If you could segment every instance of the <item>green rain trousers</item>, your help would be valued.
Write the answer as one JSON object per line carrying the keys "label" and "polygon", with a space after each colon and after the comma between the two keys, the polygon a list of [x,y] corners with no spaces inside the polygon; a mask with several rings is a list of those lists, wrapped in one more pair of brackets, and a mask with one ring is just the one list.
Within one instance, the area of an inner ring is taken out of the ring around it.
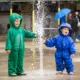
{"label": "green rain trousers", "polygon": [[13,51],[9,54],[8,59],[8,73],[9,75],[14,73],[19,74],[23,72],[24,72],[23,67],[24,54],[24,51],[23,50],[19,50],[17,51]]}

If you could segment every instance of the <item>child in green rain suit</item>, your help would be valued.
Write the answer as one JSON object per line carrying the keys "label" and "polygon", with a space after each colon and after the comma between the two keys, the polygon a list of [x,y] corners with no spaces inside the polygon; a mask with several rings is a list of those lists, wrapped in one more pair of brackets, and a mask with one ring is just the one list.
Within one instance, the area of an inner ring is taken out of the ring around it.
{"label": "child in green rain suit", "polygon": [[26,75],[24,72],[23,67],[24,53],[24,38],[35,38],[38,36],[36,34],[30,31],[26,30],[21,27],[22,22],[22,18],[19,14],[13,13],[12,13],[9,18],[11,28],[9,29],[7,34],[6,41],[6,50],[9,55],[8,56],[8,75],[11,76],[22,75]]}

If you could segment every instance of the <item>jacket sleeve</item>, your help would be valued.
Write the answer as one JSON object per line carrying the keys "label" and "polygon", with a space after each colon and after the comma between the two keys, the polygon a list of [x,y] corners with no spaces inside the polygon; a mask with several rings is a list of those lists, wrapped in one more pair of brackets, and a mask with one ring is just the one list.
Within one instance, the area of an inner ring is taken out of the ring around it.
{"label": "jacket sleeve", "polygon": [[76,52],[74,41],[73,40],[70,44],[70,54],[75,54]]}
{"label": "jacket sleeve", "polygon": [[36,34],[30,31],[24,29],[24,32],[25,38],[36,38],[38,36]]}
{"label": "jacket sleeve", "polygon": [[11,41],[10,36],[11,38],[10,33],[10,31],[8,31],[6,38],[6,45],[5,50],[11,50]]}
{"label": "jacket sleeve", "polygon": [[44,44],[48,47],[54,47],[56,42],[55,43],[56,39],[54,38],[50,38],[49,40],[48,38]]}

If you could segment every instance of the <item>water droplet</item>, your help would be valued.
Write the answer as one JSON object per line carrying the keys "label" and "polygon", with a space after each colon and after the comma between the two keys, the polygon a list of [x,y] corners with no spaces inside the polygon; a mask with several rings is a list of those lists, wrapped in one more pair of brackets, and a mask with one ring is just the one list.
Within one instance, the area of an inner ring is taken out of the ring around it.
{"label": "water droplet", "polygon": [[31,65],[33,66],[33,62]]}

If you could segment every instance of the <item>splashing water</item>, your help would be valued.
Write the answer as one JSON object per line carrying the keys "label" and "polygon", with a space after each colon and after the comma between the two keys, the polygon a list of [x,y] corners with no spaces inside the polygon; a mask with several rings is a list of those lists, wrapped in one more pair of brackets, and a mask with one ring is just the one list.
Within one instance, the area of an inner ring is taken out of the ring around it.
{"label": "splashing water", "polygon": [[39,45],[40,58],[40,72],[43,73],[43,48],[42,37],[44,33],[43,26],[45,14],[44,11],[44,2],[39,0],[38,0],[37,7],[38,11],[37,9],[36,15],[35,26],[35,33],[39,34],[38,35],[38,45],[39,43],[38,47]]}
{"label": "splashing water", "polygon": [[37,5],[37,9],[38,9],[36,13],[35,28],[35,32],[39,35],[39,37],[43,36],[44,31],[43,28],[44,16],[44,6],[43,5],[44,3],[40,1],[38,1]]}

